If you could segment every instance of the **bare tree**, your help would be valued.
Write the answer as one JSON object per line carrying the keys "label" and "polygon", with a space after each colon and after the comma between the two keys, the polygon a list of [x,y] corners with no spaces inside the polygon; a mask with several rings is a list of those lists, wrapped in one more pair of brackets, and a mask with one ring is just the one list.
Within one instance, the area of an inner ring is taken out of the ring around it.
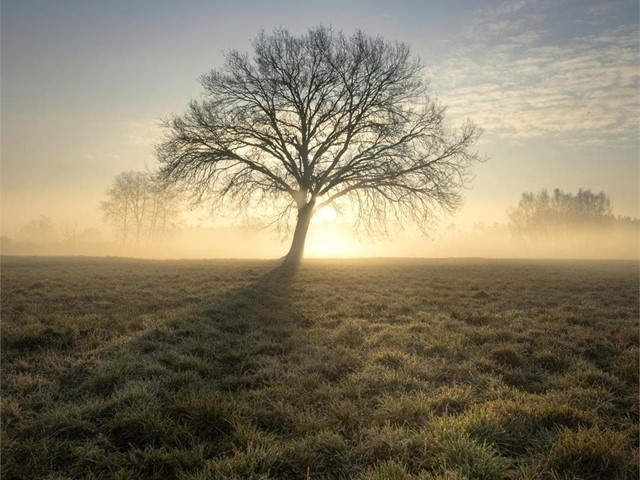
{"label": "bare tree", "polygon": [[281,28],[272,34],[260,33],[253,41],[253,56],[233,50],[227,54],[225,65],[201,77],[205,93],[202,99],[189,104],[185,113],[165,120],[165,136],[156,149],[165,180],[181,182],[190,188],[196,200],[224,201],[239,209],[270,205],[285,221],[292,210],[298,213],[291,247],[284,261],[297,264],[303,256],[305,239],[312,216],[321,209],[341,199],[349,201],[356,211],[359,226],[370,230],[386,227],[388,219],[411,220],[424,230],[431,224],[436,207],[451,212],[460,205],[460,190],[470,181],[470,166],[479,156],[469,151],[481,132],[470,122],[464,123],[459,131],[448,128],[444,122],[445,108],[428,95],[428,82],[422,77],[422,63],[412,56],[408,45],[365,35],[360,31],[349,37],[321,25],[298,37]]}
{"label": "bare tree", "polygon": [[596,194],[589,190],[580,189],[577,194],[566,193],[559,189],[555,189],[551,195],[546,189],[536,193],[527,192],[523,193],[517,205],[508,209],[509,225],[512,232],[518,236],[543,239],[550,235],[562,234],[583,229],[603,229],[612,226],[615,219],[608,195],[602,191]]}
{"label": "bare tree", "polygon": [[138,172],[122,172],[114,178],[113,186],[106,193],[106,199],[100,203],[100,209],[102,210],[105,221],[112,223],[116,232],[116,235],[122,244],[127,244],[129,241],[129,235],[134,223],[131,203],[135,203],[136,199],[132,192],[135,189],[131,187],[141,180],[144,175]]}
{"label": "bare tree", "polygon": [[181,210],[180,192],[175,188],[162,182],[156,177],[149,177],[147,186],[150,199],[149,202],[148,217],[146,222],[147,230],[147,242],[149,247],[154,240],[162,241],[167,234],[178,229],[179,221]]}
{"label": "bare tree", "polygon": [[160,184],[155,177],[147,173],[127,171],[120,174],[115,177],[113,185],[106,193],[106,198],[100,205],[104,218],[114,226],[117,236],[123,244],[133,243],[137,247],[141,247],[143,243],[148,247],[156,240],[161,240],[167,232],[176,227],[180,212],[178,191],[170,185]]}
{"label": "bare tree", "polygon": [[76,221],[72,221],[68,219],[62,221],[60,226],[60,230],[62,237],[65,242],[69,244],[76,244],[79,236],[78,231],[78,226]]}
{"label": "bare tree", "polygon": [[41,214],[38,218],[31,221],[21,228],[20,237],[24,240],[31,242],[42,243],[58,242],[58,232],[53,222],[50,217]]}

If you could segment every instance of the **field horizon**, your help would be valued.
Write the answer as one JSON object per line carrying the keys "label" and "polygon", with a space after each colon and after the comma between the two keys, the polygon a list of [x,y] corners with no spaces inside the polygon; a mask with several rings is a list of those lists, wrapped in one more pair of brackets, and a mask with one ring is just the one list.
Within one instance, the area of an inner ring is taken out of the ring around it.
{"label": "field horizon", "polygon": [[[505,257],[479,256],[475,255],[467,256],[453,256],[370,256],[326,257],[320,256],[303,258],[301,264],[309,263],[362,262],[395,262],[464,261],[529,262],[608,262],[637,263],[640,267],[640,258],[602,257],[595,258],[591,257]],[[0,260],[5,259],[26,259],[30,258],[37,259],[100,260],[166,262],[208,263],[223,262],[264,262],[278,264],[283,260],[285,256],[277,257],[183,257],[155,257],[120,255],[48,254],[0,254]]]}
{"label": "field horizon", "polygon": [[52,478],[310,479],[572,479],[632,479],[638,475],[638,261],[618,260],[443,258],[307,259],[296,271],[280,268],[280,260],[215,259],[209,260],[158,260],[104,257],[2,257],[0,261],[2,312],[2,479]]}

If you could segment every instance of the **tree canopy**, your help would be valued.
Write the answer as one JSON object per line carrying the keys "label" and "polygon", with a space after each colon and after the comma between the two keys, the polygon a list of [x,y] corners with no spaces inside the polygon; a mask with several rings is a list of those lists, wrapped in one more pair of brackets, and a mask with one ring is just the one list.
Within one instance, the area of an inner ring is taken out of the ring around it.
{"label": "tree canopy", "polygon": [[230,51],[223,66],[202,76],[203,96],[190,102],[184,114],[171,117],[164,122],[165,134],[157,149],[163,179],[186,184],[197,201],[212,199],[240,210],[257,207],[266,213],[275,212],[280,220],[289,221],[297,212],[297,220],[288,260],[296,263],[301,258],[311,217],[319,210],[338,201],[347,201],[354,210],[358,226],[373,230],[385,227],[391,218],[427,229],[434,218],[434,210],[454,211],[461,203],[460,190],[470,182],[470,166],[480,158],[470,150],[481,131],[468,120],[457,131],[444,124],[445,107],[429,95],[428,82],[422,74],[423,65],[406,44],[369,36],[360,31],[350,36],[321,25],[297,37],[282,29],[260,34],[252,41],[253,54]]}

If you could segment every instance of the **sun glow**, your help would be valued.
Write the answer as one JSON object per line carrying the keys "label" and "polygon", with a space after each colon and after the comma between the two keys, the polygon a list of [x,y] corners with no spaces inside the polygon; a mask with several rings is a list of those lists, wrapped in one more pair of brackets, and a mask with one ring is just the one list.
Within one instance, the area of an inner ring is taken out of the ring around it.
{"label": "sun glow", "polygon": [[311,225],[326,224],[335,224],[338,219],[338,215],[334,208],[328,207],[324,207],[318,211],[314,214],[311,220]]}
{"label": "sun glow", "polygon": [[353,237],[350,227],[344,221],[332,207],[325,207],[317,212],[312,219],[305,248],[305,256],[311,258],[339,258],[359,256],[357,242]]}
{"label": "sun glow", "polygon": [[358,252],[357,245],[347,232],[346,232],[337,225],[332,225],[328,226],[315,224],[311,226],[308,236],[305,251],[305,256],[309,258],[341,258],[358,256]]}

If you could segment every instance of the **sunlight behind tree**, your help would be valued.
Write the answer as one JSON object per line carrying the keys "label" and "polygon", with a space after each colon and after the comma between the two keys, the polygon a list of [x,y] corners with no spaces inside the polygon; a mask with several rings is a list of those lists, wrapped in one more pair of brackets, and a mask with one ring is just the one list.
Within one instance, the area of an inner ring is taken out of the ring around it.
{"label": "sunlight behind tree", "polygon": [[286,224],[296,216],[292,242],[285,261],[296,265],[302,257],[311,219],[322,209],[339,201],[348,203],[355,213],[356,226],[368,231],[386,231],[389,221],[412,224],[425,231],[431,226],[438,211],[453,212],[461,205],[460,190],[470,184],[472,164],[481,158],[471,150],[481,131],[468,120],[457,131],[445,123],[445,108],[429,95],[428,81],[423,77],[421,61],[414,57],[406,44],[369,36],[360,31],[349,37],[321,25],[296,38],[284,29],[261,33],[252,41],[253,55],[234,51],[227,53],[225,65],[202,76],[204,96],[189,103],[185,114],[165,120],[165,135],[157,149],[163,179],[187,185],[197,203],[211,200],[221,207],[262,212],[275,208],[278,220]]}

